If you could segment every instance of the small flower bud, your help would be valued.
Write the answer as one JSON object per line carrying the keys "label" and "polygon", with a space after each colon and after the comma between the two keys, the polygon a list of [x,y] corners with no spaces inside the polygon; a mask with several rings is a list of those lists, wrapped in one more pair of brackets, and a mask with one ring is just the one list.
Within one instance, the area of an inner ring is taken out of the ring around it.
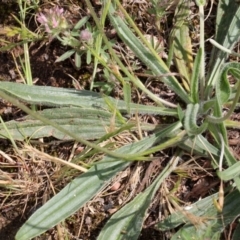
{"label": "small flower bud", "polygon": [[92,39],[92,34],[89,30],[85,29],[86,30],[82,30],[80,33],[80,40],[83,41],[90,43]]}

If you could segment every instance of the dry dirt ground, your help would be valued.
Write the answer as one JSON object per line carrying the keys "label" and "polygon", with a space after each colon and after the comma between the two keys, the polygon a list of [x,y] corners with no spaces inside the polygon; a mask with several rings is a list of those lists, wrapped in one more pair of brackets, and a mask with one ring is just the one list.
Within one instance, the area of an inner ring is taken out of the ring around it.
{"label": "dry dirt ground", "polygon": [[[54,194],[62,189],[77,173],[73,171],[69,177],[61,178],[59,167],[47,162],[35,163],[27,161],[22,165],[18,165],[21,160],[14,152],[11,144],[8,140],[0,139],[0,150],[14,161],[8,161],[4,155],[0,154],[0,172],[17,181],[22,186],[15,186],[12,190],[0,185],[0,239],[13,240],[17,231],[30,215]],[[128,201],[148,186],[169,160],[173,150],[169,150],[155,155],[159,159],[150,163],[134,164],[119,175],[117,179],[113,180],[112,184],[82,209],[66,220],[65,225],[50,230],[45,234],[37,238],[43,240],[57,239],[60,231],[67,231],[70,239],[94,240],[107,220],[120,204]],[[32,42],[30,46],[30,53],[32,73],[36,85],[89,89],[90,84],[89,79],[93,66],[84,64],[80,70],[76,70],[69,60],[55,64],[56,58],[65,52],[66,48],[57,41],[48,42],[44,40]],[[168,189],[173,188],[175,182],[181,182],[177,195],[182,201],[190,203],[218,189],[219,181],[211,167],[210,159],[198,159],[198,167],[191,165],[184,172],[188,175],[180,179],[176,176],[172,176],[168,183]],[[149,210],[149,215],[145,222],[140,239],[141,240],[167,239],[169,235],[154,230],[153,225],[159,218],[159,214],[162,210],[165,203],[161,199],[161,188]],[[21,45],[9,51],[0,51],[0,77],[2,81],[20,82],[20,78],[13,59],[13,53],[19,65],[18,56],[22,56],[23,50]],[[47,138],[42,145],[38,142],[32,142],[33,146],[49,154],[53,154],[64,159],[68,159],[72,153],[76,154],[83,147],[70,141],[62,142],[52,138]],[[132,14],[136,13],[135,8],[142,12],[135,16],[137,22],[143,31],[148,31],[148,34],[156,34],[156,29],[152,28],[153,16],[147,14],[145,5],[130,3],[127,8]],[[12,1],[0,1],[0,35],[2,26],[15,24],[9,13],[17,14],[18,10],[17,5]],[[0,98],[0,113],[5,121],[21,117],[25,114]],[[86,13],[86,8],[83,4],[78,8],[72,6],[79,6],[78,2],[73,0],[71,4],[65,0],[60,4],[71,13],[72,21],[75,22]],[[238,159],[240,153],[239,132],[232,129],[229,133],[230,146]],[[162,36],[163,45],[167,45],[167,36],[172,25],[171,18],[172,14],[170,12],[167,20],[163,20],[164,32]],[[159,82],[154,82],[148,87],[154,92],[166,91]],[[214,33],[214,17],[210,18],[206,23],[210,35]],[[159,117],[141,116],[144,121],[157,123],[161,121]],[[29,28],[34,31],[36,27],[34,20],[29,18]],[[97,76],[98,81],[104,81],[101,68]],[[121,92],[113,90],[111,96],[121,97]],[[97,1],[92,1],[97,12],[101,7]],[[240,120],[240,114],[237,112],[231,117],[236,120]],[[200,167],[207,169],[210,174],[206,174]],[[113,188],[115,183],[121,183],[119,187]],[[17,38],[12,37],[11,41],[16,42]],[[23,176],[23,166],[27,175]],[[130,195],[134,185],[134,195]],[[170,97],[176,102],[176,96]],[[45,7],[50,7],[45,0]],[[148,104],[148,100],[145,100],[144,104]],[[137,180],[133,178],[138,174]],[[18,146],[23,146],[19,141]],[[93,91],[99,91],[98,87]],[[6,37],[1,34],[1,38]],[[116,37],[113,33],[112,38]],[[108,29],[110,33],[112,29]]]}

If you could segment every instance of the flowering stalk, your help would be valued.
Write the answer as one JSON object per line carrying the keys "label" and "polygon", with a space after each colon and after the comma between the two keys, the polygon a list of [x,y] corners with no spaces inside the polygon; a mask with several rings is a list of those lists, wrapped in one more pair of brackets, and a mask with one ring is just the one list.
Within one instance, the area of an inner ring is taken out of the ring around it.
{"label": "flowering stalk", "polygon": [[[88,29],[83,30],[79,33],[75,31],[77,31],[85,24],[88,19],[86,17],[80,20],[72,30],[70,30],[70,26],[71,26],[66,17],[63,8],[55,7],[44,12],[43,14],[42,12],[37,14],[37,20],[43,27],[48,35],[49,35],[50,39],[57,38],[63,45],[72,47],[74,49],[67,52],[58,58],[56,62],[62,61],[69,57],[75,53],[75,62],[74,66],[79,70],[81,66],[81,57],[87,50],[83,43],[90,45],[93,41],[92,34]],[[76,36],[80,36],[77,40]]]}
{"label": "flowering stalk", "polygon": [[200,48],[202,49],[202,53],[200,69],[200,96],[201,100],[204,100],[204,96],[205,82],[205,47],[204,30],[204,7],[206,3],[206,1],[204,0],[196,0],[196,4],[197,4],[199,8],[200,22]]}

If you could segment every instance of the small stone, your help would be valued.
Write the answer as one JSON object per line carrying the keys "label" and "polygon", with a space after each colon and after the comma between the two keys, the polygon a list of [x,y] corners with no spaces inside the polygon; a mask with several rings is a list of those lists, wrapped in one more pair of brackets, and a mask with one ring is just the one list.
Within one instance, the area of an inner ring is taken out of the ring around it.
{"label": "small stone", "polygon": [[111,190],[114,191],[115,191],[119,189],[121,185],[120,182],[116,182],[112,185]]}

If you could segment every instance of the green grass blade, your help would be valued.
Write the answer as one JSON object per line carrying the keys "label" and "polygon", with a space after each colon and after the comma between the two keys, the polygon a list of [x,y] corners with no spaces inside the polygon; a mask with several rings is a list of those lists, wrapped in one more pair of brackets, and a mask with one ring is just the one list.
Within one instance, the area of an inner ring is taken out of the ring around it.
{"label": "green grass blade", "polygon": [[125,84],[124,82],[123,88],[124,100],[126,104],[127,108],[127,112],[130,113],[130,109],[131,95],[131,88],[130,84],[126,82]]}
{"label": "green grass blade", "polygon": [[[108,10],[110,5],[110,1],[107,2],[107,3],[103,5],[102,12],[100,19],[100,22],[102,26],[105,26],[105,22],[107,15]],[[95,43],[94,43],[96,51],[97,54],[100,55],[102,44],[102,34],[100,33],[98,33],[96,37]],[[94,85],[94,81],[97,71],[97,67],[99,63],[99,62],[97,57],[94,57],[94,66],[92,75],[92,79],[90,89],[91,91]]]}
{"label": "green grass blade", "polygon": [[97,240],[104,240],[108,239],[115,240],[131,240],[138,239],[138,237],[142,228],[144,217],[147,210],[150,205],[153,198],[160,185],[164,180],[174,169],[178,161],[178,156],[177,158],[173,158],[155,180],[145,191],[141,193],[130,202],[114,214],[104,227],[101,232]]}
{"label": "green grass blade", "polygon": [[[5,138],[9,139],[11,142],[16,151],[18,151],[19,150],[14,140],[15,139],[10,132],[10,130],[8,124],[4,122],[1,116],[0,117],[0,129],[1,127],[4,132],[4,134]],[[1,136],[1,132],[0,134]]]}

